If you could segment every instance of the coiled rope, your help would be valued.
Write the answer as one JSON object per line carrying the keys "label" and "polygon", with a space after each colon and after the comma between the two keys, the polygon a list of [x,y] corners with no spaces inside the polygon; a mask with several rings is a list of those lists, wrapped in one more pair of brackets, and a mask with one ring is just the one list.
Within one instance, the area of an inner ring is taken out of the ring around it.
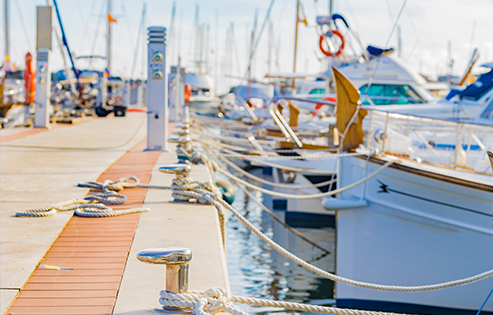
{"label": "coiled rope", "polygon": [[160,293],[159,303],[166,307],[177,307],[193,309],[194,315],[207,315],[216,314],[221,311],[224,311],[234,315],[249,315],[237,307],[232,303],[238,303],[251,305],[272,307],[302,311],[309,312],[313,312],[338,315],[398,315],[393,313],[347,309],[309,305],[298,303],[253,298],[231,295],[223,288],[211,288],[205,291],[190,291],[185,294],[178,294],[163,290]]}
{"label": "coiled rope", "polygon": [[[136,208],[121,210],[114,210],[105,204],[114,205],[122,204],[127,200],[126,196],[111,191],[109,192],[104,192],[99,194],[86,196],[84,199],[77,199],[66,201],[62,203],[40,208],[36,208],[30,209],[16,213],[16,217],[49,217],[55,215],[58,211],[62,212],[75,210],[75,215],[86,217],[112,217],[134,213],[149,212],[150,208]],[[111,199],[113,198],[119,198],[117,199]]]}
{"label": "coiled rope", "polygon": [[[79,183],[78,187],[92,188],[100,190],[104,192],[113,191],[121,191],[126,188],[143,188],[152,189],[171,190],[172,194],[171,195],[175,201],[190,202],[195,202],[202,204],[210,204],[207,200],[201,197],[202,193],[211,194],[216,198],[220,193],[216,186],[212,186],[207,182],[203,182],[195,180],[189,177],[185,178],[173,178],[171,186],[165,186],[146,184],[141,183],[137,177],[133,176],[127,176],[115,181],[106,180],[106,181],[102,183],[95,182]],[[222,209],[218,213],[220,225],[223,248],[225,248],[225,218]],[[201,161],[206,160],[206,164],[211,170],[211,175],[215,168],[202,155],[196,154],[198,159]],[[79,214],[77,211],[76,214],[84,216],[92,216],[93,211],[84,211]],[[198,190],[201,194],[196,194],[192,196],[190,194],[186,194],[183,192],[194,192]],[[106,212],[101,212],[101,216],[111,216]]]}

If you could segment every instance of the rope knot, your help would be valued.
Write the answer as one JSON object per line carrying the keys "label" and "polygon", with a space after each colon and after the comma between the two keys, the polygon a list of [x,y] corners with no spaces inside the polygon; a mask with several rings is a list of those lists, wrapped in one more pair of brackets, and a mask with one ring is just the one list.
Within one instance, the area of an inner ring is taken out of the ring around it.
{"label": "rope knot", "polygon": [[224,289],[219,287],[212,287],[214,288],[210,288],[204,292],[204,293],[208,295],[212,298],[227,297],[228,301],[229,300],[230,296],[228,292]]}

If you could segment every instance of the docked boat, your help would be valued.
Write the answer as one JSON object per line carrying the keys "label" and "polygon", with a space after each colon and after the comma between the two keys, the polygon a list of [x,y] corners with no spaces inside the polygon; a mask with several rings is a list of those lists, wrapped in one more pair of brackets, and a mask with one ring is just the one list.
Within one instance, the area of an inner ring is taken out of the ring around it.
{"label": "docked boat", "polygon": [[[493,238],[493,231],[491,227],[493,200],[493,179],[486,152],[492,145],[492,127],[440,121],[387,113],[373,112],[367,145],[369,150],[359,156],[341,158],[338,170],[338,185],[342,187],[365,177],[379,169],[387,162],[399,159],[363,184],[338,194],[337,202],[341,204],[348,203],[349,207],[337,211],[337,275],[368,282],[401,285],[420,285],[445,282],[478,274],[490,269],[493,251],[489,245]],[[415,293],[387,292],[357,288],[337,283],[337,306],[387,311],[435,314],[476,314],[477,310],[493,285],[492,278],[468,285],[436,291]],[[385,141],[374,140],[382,126],[385,130]],[[492,314],[493,307],[486,305],[483,314]],[[377,155],[370,154],[376,149],[381,153]]]}
{"label": "docked boat", "polygon": [[217,107],[218,100],[215,96],[214,91],[214,83],[213,79],[211,75],[207,74],[186,73],[185,78],[185,83],[189,84],[191,87],[190,106],[195,110],[201,112],[206,111],[211,108],[212,104]]}

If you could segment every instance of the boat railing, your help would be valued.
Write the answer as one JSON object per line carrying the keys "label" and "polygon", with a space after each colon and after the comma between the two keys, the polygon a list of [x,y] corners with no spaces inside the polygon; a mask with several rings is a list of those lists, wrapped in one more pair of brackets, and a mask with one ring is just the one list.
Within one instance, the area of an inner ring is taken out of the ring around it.
{"label": "boat railing", "polygon": [[270,102],[269,107],[269,113],[272,118],[286,138],[291,140],[295,143],[298,148],[304,147],[301,141],[288,123],[283,116],[280,110],[287,104],[290,108],[290,110],[293,110],[293,104],[289,101],[295,101],[312,103],[326,105],[334,106],[335,102],[330,101],[314,100],[288,96],[278,96],[273,98]]}
{"label": "boat railing", "polygon": [[403,156],[415,161],[443,165],[448,167],[465,169],[480,173],[491,172],[487,155],[487,151],[493,149],[493,128],[489,126],[415,116],[406,115],[382,111],[368,106],[360,107],[369,110],[368,119],[364,122],[368,125],[363,127],[367,132],[366,146],[377,149],[387,153]]}
{"label": "boat railing", "polygon": [[239,106],[243,106],[247,111],[255,123],[256,122],[259,120],[257,116],[254,112],[249,103],[242,98],[240,95],[236,96],[235,102],[239,102],[237,103]]}

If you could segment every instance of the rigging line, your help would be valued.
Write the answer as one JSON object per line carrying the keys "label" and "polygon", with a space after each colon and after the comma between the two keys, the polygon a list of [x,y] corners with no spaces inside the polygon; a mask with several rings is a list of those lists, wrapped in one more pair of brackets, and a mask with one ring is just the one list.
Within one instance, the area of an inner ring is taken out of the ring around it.
{"label": "rigging line", "polygon": [[358,20],[354,14],[353,9],[350,3],[351,3],[351,0],[346,0],[346,2],[349,14],[351,15],[352,21],[356,26],[356,28],[358,31],[357,33],[362,35],[360,36],[363,41],[365,41],[365,37],[363,34],[363,29],[365,28],[361,28],[359,25]]}
{"label": "rigging line", "polygon": [[486,303],[489,299],[493,292],[493,289],[492,289],[481,306],[476,315],[479,315],[484,307]]}
{"label": "rigging line", "polygon": [[415,42],[413,46],[412,47],[411,51],[409,53],[407,59],[406,57],[406,61],[412,60],[412,57],[417,47],[419,46],[420,42],[419,37]]}
{"label": "rigging line", "polygon": [[474,39],[475,35],[476,27],[477,20],[475,19],[473,23],[472,34],[471,33],[471,38],[469,46],[468,56],[471,56],[472,51],[473,47]]}
{"label": "rigging line", "polygon": [[[105,4],[104,0],[100,3],[102,4],[101,7],[100,16],[96,27],[95,30],[92,46],[90,54],[90,56],[94,56],[94,52],[96,47],[96,44],[98,36],[97,35],[99,31],[101,23],[103,19],[104,14]],[[93,58],[90,58],[88,68],[91,69]]]}
{"label": "rigging line", "polygon": [[93,11],[97,0],[93,0],[89,11],[86,20],[86,24],[85,22],[86,27],[84,29],[83,35],[81,40],[80,43],[79,51],[82,51],[83,47],[85,47],[84,43],[89,29],[89,23],[91,16],[92,11]]}
{"label": "rigging line", "polygon": [[137,40],[134,53],[131,70],[130,79],[134,78],[137,61],[138,56],[140,49],[140,44],[141,36],[143,32],[144,23],[146,12],[146,2],[144,2],[143,5],[143,10],[138,32]]}
{"label": "rigging line", "polygon": [[[384,47],[387,47],[394,32],[397,26],[397,24],[401,16],[406,4],[408,0],[404,0],[400,10],[389,35]],[[378,60],[374,70],[371,77],[370,76],[369,81],[366,89],[364,95],[366,96],[368,92],[368,91],[371,86],[373,82],[373,79],[375,76],[381,61],[381,56]]]}
{"label": "rigging line", "polygon": [[23,27],[25,35],[27,39],[30,49],[30,50],[34,52],[34,47],[31,38],[24,16],[22,9],[18,1],[19,0],[15,0],[16,5],[18,10],[18,13],[20,17]]}
{"label": "rigging line", "polygon": [[[128,39],[126,40],[130,41],[133,41],[133,38],[130,23],[130,19],[126,13],[125,0],[122,0],[121,4],[121,8],[123,16],[125,18],[126,26],[127,24]],[[120,39],[119,36],[118,39]]]}
{"label": "rigging line", "polygon": [[246,72],[245,77],[247,77],[252,65],[252,61],[255,54],[260,41],[264,30],[270,15],[273,6],[275,2],[275,0],[271,0],[271,2],[266,14],[266,17],[265,17],[259,33],[257,39],[253,48],[250,55],[249,64]]}
{"label": "rigging line", "polygon": [[390,6],[389,0],[386,0],[386,6],[390,21],[391,24],[393,20],[394,20],[394,18],[392,10]]}
{"label": "rigging line", "polygon": [[234,52],[235,53],[233,57],[237,56],[236,57],[237,71],[237,75],[240,76],[241,70],[239,54],[238,46],[238,42],[236,38],[234,26],[234,22],[232,25],[233,28],[232,29],[233,40]]}

